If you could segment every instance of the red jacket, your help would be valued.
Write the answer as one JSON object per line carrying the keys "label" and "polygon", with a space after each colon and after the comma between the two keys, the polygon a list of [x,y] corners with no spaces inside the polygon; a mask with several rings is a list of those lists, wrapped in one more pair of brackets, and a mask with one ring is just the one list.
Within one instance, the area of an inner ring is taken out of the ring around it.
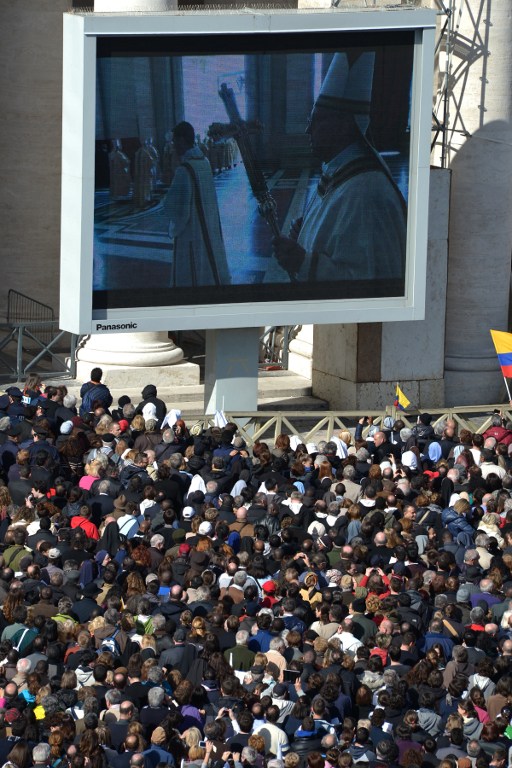
{"label": "red jacket", "polygon": [[82,528],[88,537],[97,541],[100,538],[98,530],[95,524],[93,523],[85,517],[79,515],[72,518],[71,523],[71,528],[74,529],[79,527]]}
{"label": "red jacket", "polygon": [[491,437],[495,438],[498,443],[503,443],[508,446],[512,443],[512,432],[504,428],[505,427],[495,426],[496,427],[491,427],[484,432],[483,435],[484,439]]}

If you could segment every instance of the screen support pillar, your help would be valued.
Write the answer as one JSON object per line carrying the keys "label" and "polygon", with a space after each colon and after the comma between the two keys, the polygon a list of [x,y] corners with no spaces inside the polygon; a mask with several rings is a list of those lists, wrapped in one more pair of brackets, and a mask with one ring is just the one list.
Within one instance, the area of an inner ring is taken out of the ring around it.
{"label": "screen support pillar", "polygon": [[257,410],[259,333],[259,328],[246,328],[242,329],[206,330],[206,358],[204,400],[206,414],[212,414],[218,411],[248,411],[252,412]]}

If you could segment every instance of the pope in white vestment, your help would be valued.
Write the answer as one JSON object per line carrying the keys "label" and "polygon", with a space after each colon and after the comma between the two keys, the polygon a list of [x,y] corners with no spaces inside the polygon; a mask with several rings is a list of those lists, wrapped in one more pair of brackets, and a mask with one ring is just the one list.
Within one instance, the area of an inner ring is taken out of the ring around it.
{"label": "pope in white vestment", "polygon": [[365,138],[369,122],[375,53],[365,52],[355,58],[344,53],[335,54],[322,85],[307,127],[313,155],[322,162],[322,176],[306,206],[303,216],[293,224],[289,237],[280,236],[274,239],[274,250],[277,260],[294,281],[307,282],[314,281],[403,280],[405,275],[406,235],[406,204],[385,163]]}
{"label": "pope in white vestment", "polygon": [[362,140],[354,142],[322,166],[322,177],[305,211],[297,242],[305,251],[305,256],[296,278],[301,281],[400,279],[404,276],[406,244],[406,216],[404,200],[375,153]]}

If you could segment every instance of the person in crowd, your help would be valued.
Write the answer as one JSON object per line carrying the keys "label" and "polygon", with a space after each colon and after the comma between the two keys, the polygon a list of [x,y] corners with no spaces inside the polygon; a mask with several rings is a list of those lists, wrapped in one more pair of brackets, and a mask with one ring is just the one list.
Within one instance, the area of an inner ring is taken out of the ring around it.
{"label": "person in crowd", "polygon": [[[189,431],[181,412],[155,447],[141,450],[139,415],[131,423],[98,399],[70,424],[86,444],[73,474],[62,478],[58,431],[35,429],[41,418],[29,403],[26,420],[33,440],[9,446],[16,466],[27,467],[28,494],[11,497],[9,467],[0,471],[1,529],[0,557],[0,753],[7,768],[154,768],[180,764],[203,768],[351,768],[355,765],[371,768],[505,768],[512,743],[512,474],[489,471],[469,493],[461,482],[448,496],[444,482],[460,479],[453,448],[443,458],[441,441],[459,445],[453,424],[438,424],[428,438],[424,429],[391,443],[395,425],[365,441],[358,424],[354,438],[345,436],[339,456],[336,442],[317,445],[311,456],[304,445],[281,437],[275,444],[241,442],[235,424]],[[481,449],[479,463],[499,467],[500,443]],[[155,408],[156,388],[143,389],[148,425]],[[395,447],[382,468],[376,461],[376,450],[387,444]],[[439,450],[414,450],[421,435]],[[91,385],[100,383],[102,372],[93,372]],[[468,435],[465,442],[479,445],[478,435]],[[400,461],[408,450],[417,461]],[[294,483],[301,466],[302,490]],[[179,451],[165,450],[179,438]]]}

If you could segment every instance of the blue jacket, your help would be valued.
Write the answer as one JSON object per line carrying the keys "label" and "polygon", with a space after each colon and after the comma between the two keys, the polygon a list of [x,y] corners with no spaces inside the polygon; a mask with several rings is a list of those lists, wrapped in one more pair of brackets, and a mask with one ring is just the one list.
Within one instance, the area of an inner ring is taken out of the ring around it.
{"label": "blue jacket", "polygon": [[439,644],[442,646],[446,659],[449,660],[452,658],[452,649],[455,644],[453,640],[447,637],[442,633],[427,631],[418,644],[425,654],[434,644]]}
{"label": "blue jacket", "polygon": [[475,533],[475,530],[463,515],[459,515],[452,507],[448,507],[442,510],[442,521],[444,528],[446,526],[455,539],[459,533],[466,533],[473,537]]}

